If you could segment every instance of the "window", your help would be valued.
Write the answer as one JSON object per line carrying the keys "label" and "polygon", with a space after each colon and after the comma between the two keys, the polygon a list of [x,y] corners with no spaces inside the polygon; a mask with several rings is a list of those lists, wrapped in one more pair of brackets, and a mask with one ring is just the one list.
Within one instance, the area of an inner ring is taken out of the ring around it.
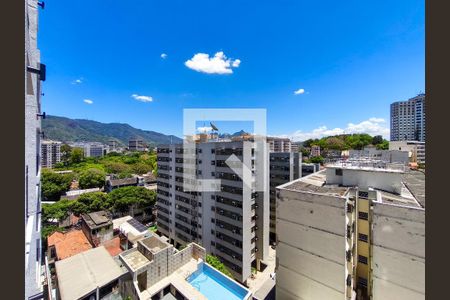
{"label": "window", "polygon": [[359,212],[359,219],[366,220],[368,220],[368,213],[366,212]]}
{"label": "window", "polygon": [[211,149],[211,153],[214,154],[215,153],[215,149]]}
{"label": "window", "polygon": [[211,176],[214,177],[215,177],[215,172],[211,172]]}
{"label": "window", "polygon": [[335,169],[335,175],[338,176],[342,176],[343,174],[343,170],[341,169]]}
{"label": "window", "polygon": [[211,163],[211,165],[215,165],[215,160],[212,160]]}
{"label": "window", "polygon": [[362,277],[358,277],[358,285],[360,286],[367,287],[367,279]]}
{"label": "window", "polygon": [[367,257],[360,255],[358,255],[358,262],[361,263],[366,264],[367,266],[368,261]]}
{"label": "window", "polygon": [[359,233],[358,235],[358,239],[361,241],[366,242],[368,242],[368,236],[365,234]]}
{"label": "window", "polygon": [[215,246],[215,242],[213,241],[211,241],[211,246]]}
{"label": "window", "polygon": [[213,218],[211,218],[211,223],[215,223],[215,219]]}

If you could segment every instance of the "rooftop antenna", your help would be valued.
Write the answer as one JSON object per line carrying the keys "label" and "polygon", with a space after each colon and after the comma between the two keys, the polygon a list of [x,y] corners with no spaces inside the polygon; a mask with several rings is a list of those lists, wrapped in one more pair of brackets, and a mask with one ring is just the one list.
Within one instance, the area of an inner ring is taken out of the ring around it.
{"label": "rooftop antenna", "polygon": [[216,133],[217,135],[216,141],[218,141],[218,137],[219,137],[218,133],[219,129],[211,122],[210,121],[210,125],[212,129],[213,134],[215,130]]}

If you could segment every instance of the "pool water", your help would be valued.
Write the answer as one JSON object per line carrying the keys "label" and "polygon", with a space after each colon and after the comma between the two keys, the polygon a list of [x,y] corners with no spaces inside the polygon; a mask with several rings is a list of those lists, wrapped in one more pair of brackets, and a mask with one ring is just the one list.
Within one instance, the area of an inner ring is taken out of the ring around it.
{"label": "pool water", "polygon": [[229,278],[213,268],[206,264],[203,264],[202,268],[201,268],[186,279],[196,289],[210,300],[242,300],[246,298],[248,291]]}

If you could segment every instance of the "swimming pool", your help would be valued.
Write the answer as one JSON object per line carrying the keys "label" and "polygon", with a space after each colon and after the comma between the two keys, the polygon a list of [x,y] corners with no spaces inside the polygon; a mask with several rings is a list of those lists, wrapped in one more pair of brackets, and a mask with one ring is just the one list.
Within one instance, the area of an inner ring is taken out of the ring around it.
{"label": "swimming pool", "polygon": [[245,288],[207,264],[203,262],[204,263],[199,264],[199,269],[188,277],[187,280],[191,285],[210,300],[239,300],[248,299],[251,293]]}

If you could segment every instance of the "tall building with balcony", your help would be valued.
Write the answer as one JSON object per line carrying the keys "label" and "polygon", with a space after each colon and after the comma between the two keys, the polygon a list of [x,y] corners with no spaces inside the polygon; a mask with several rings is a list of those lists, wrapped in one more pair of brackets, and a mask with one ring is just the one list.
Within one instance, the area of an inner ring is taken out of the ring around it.
{"label": "tall building with balcony", "polygon": [[299,148],[298,149],[298,145],[292,143],[292,141],[288,138],[268,137],[267,136],[267,141],[269,148],[269,152],[298,152]]}
{"label": "tall building with balcony", "polygon": [[41,147],[40,139],[42,134],[41,131],[41,81],[45,79],[45,66],[40,63],[40,53],[37,47],[38,9],[38,0],[25,0],[25,51],[24,55],[25,105],[25,167],[24,171],[25,187],[24,195],[25,209],[24,215],[25,227],[25,299],[39,299],[43,298],[43,294],[41,264],[41,222],[40,218],[41,208],[41,189],[40,185],[41,161],[40,157]]}
{"label": "tall building with balcony", "polygon": [[425,174],[418,171],[405,171],[404,165],[365,161],[353,161],[349,160],[345,163],[336,163],[321,171],[288,183],[277,188],[277,278],[276,291],[277,299],[425,299]]}
{"label": "tall building with balcony", "polygon": [[[254,143],[246,141],[211,142],[196,143],[196,149],[185,149],[182,144],[159,146],[157,150],[158,161],[157,202],[157,216],[158,230],[169,239],[171,243],[177,246],[195,242],[203,246],[207,252],[217,256],[230,270],[237,281],[244,282],[251,276],[251,267],[261,268],[261,262],[267,259],[269,248],[269,189],[268,184],[264,191],[256,191],[255,182],[258,174],[266,177],[268,183],[268,155],[266,164],[254,159]],[[203,179],[220,180],[219,191],[206,191],[201,186],[197,189],[186,190],[183,184],[192,184],[194,178]],[[231,157],[237,157],[241,162],[232,168],[225,161]],[[237,171],[246,179],[244,183],[239,174],[235,173],[233,169]]]}
{"label": "tall building with balcony", "polygon": [[143,140],[137,139],[131,139],[130,141],[129,139],[128,147],[129,151],[144,151],[145,149],[145,144]]}
{"label": "tall building with balcony", "polygon": [[269,156],[269,164],[270,206],[270,243],[274,244],[276,240],[276,187],[299,178],[302,177],[302,162],[301,153],[287,152],[272,152]]}
{"label": "tall building with balcony", "polygon": [[48,141],[42,141],[41,144],[41,167],[46,168],[52,168],[58,163],[61,161],[61,142],[46,140]]}
{"label": "tall building with balcony", "polygon": [[401,101],[392,103],[390,109],[390,130],[391,134],[390,141],[418,141],[425,142],[426,135],[425,124],[426,111],[425,108],[425,94],[420,94],[406,101]]}

